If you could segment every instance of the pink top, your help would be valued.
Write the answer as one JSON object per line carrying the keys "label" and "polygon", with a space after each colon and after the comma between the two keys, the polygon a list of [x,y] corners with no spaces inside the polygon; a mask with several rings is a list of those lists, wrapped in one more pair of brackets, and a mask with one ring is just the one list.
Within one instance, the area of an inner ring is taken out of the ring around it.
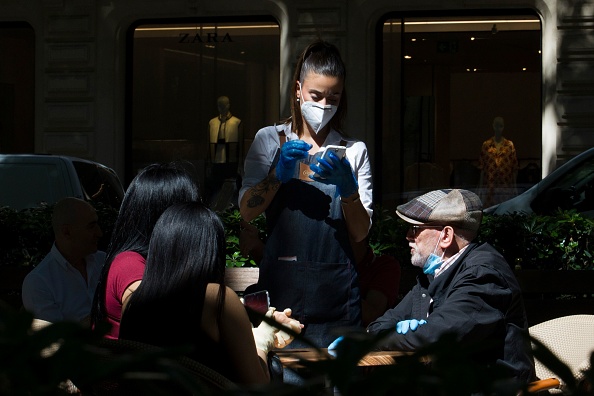
{"label": "pink top", "polygon": [[127,287],[138,280],[142,280],[145,266],[145,260],[140,254],[131,251],[127,251],[119,254],[115,257],[111,265],[107,278],[105,304],[108,322],[111,326],[110,330],[104,337],[118,340],[122,308],[122,297]]}

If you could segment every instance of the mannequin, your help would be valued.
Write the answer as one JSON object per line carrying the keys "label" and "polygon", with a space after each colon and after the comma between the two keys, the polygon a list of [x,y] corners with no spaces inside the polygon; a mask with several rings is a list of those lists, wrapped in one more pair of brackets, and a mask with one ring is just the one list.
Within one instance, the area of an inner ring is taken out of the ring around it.
{"label": "mannequin", "polygon": [[494,135],[483,142],[479,162],[479,168],[481,169],[480,184],[480,194],[485,208],[507,200],[517,195],[516,186],[516,180],[518,168],[518,163],[516,151],[513,142],[503,137],[504,121],[502,117],[495,117],[493,121],[493,127]]}
{"label": "mannequin", "polygon": [[[234,202],[230,198],[222,197],[218,197],[219,193],[227,182],[232,182],[233,186],[231,196],[238,191],[237,184],[241,185],[241,179],[243,163],[243,130],[242,123],[240,119],[231,114],[230,109],[230,99],[226,96],[220,96],[217,100],[218,115],[209,121],[209,125],[208,134],[209,138],[207,186],[207,192],[211,207],[215,210],[223,210],[228,202]],[[217,202],[222,199],[227,202]]]}

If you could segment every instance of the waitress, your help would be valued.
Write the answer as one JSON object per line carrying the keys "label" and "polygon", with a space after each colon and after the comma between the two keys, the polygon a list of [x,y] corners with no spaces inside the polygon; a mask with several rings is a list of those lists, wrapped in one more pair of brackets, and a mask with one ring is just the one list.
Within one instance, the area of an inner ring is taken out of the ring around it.
{"label": "waitress", "polygon": [[[361,306],[356,268],[349,240],[362,241],[367,235],[371,225],[372,207],[372,178],[366,143],[347,137],[342,131],[342,123],[346,113],[345,67],[338,50],[334,45],[321,41],[316,41],[308,46],[299,57],[291,89],[291,117],[281,125],[265,127],[257,133],[245,160],[245,175],[239,195],[240,212],[244,220],[249,222],[262,213],[266,213],[268,238],[260,267],[260,275],[257,288],[269,290],[271,305],[279,309],[291,307],[295,318],[305,325],[302,335],[319,347],[325,347],[336,338],[333,328],[356,327],[361,326]],[[329,161],[319,161],[320,154],[327,145],[346,146],[346,156],[342,159],[331,153]],[[297,348],[310,345],[295,340],[290,347]]]}

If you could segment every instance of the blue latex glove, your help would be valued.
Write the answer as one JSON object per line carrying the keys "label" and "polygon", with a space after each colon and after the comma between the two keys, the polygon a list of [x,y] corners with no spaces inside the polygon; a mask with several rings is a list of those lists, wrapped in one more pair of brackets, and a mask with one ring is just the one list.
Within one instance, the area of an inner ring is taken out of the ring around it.
{"label": "blue latex glove", "polygon": [[427,321],[423,319],[421,320],[412,319],[410,320],[405,320],[401,321],[396,324],[396,329],[397,333],[402,334],[406,334],[409,330],[409,329],[414,332],[420,326],[427,323]]}
{"label": "blue latex glove", "polygon": [[329,185],[336,185],[338,194],[343,198],[349,197],[358,191],[358,184],[348,159],[345,156],[342,160],[331,151],[328,156],[331,160],[331,164],[330,162],[320,158],[318,164],[311,164],[310,168],[314,173],[314,175],[310,175],[310,178],[321,183]]}
{"label": "blue latex glove", "polygon": [[295,169],[296,163],[301,159],[307,158],[309,149],[313,146],[301,140],[291,140],[284,143],[281,149],[279,160],[276,167],[276,176],[281,183],[286,183],[293,177]]}
{"label": "blue latex glove", "polygon": [[344,340],[344,336],[340,336],[331,343],[328,347],[328,352],[331,356],[336,357],[336,353],[337,354],[336,350],[339,344],[340,343]]}

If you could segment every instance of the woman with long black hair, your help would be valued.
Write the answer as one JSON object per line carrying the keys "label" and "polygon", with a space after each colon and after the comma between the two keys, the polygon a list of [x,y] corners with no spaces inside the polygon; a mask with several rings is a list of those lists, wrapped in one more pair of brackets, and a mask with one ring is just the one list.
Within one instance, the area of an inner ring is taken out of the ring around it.
{"label": "woman with long black hair", "polygon": [[[222,222],[216,214],[201,203],[174,204],[165,211],[156,224],[151,238],[143,280],[124,306],[120,331],[120,339],[127,339],[164,347],[187,346],[189,356],[221,373],[233,381],[245,384],[269,382],[267,356],[270,349],[287,345],[293,339],[285,332],[264,322],[253,330],[245,308],[238,297],[230,288],[224,286],[225,256],[225,236]],[[267,315],[299,332],[301,328],[300,323],[271,308]]]}
{"label": "woman with long black hair", "polygon": [[105,262],[96,291],[91,314],[91,327],[102,329],[107,326],[106,338],[118,339],[122,305],[138,286],[143,276],[150,238],[155,224],[165,209],[174,203],[187,202],[195,202],[200,200],[199,189],[191,174],[182,162],[151,164],[143,169],[133,180],[127,190],[114,226]]}

